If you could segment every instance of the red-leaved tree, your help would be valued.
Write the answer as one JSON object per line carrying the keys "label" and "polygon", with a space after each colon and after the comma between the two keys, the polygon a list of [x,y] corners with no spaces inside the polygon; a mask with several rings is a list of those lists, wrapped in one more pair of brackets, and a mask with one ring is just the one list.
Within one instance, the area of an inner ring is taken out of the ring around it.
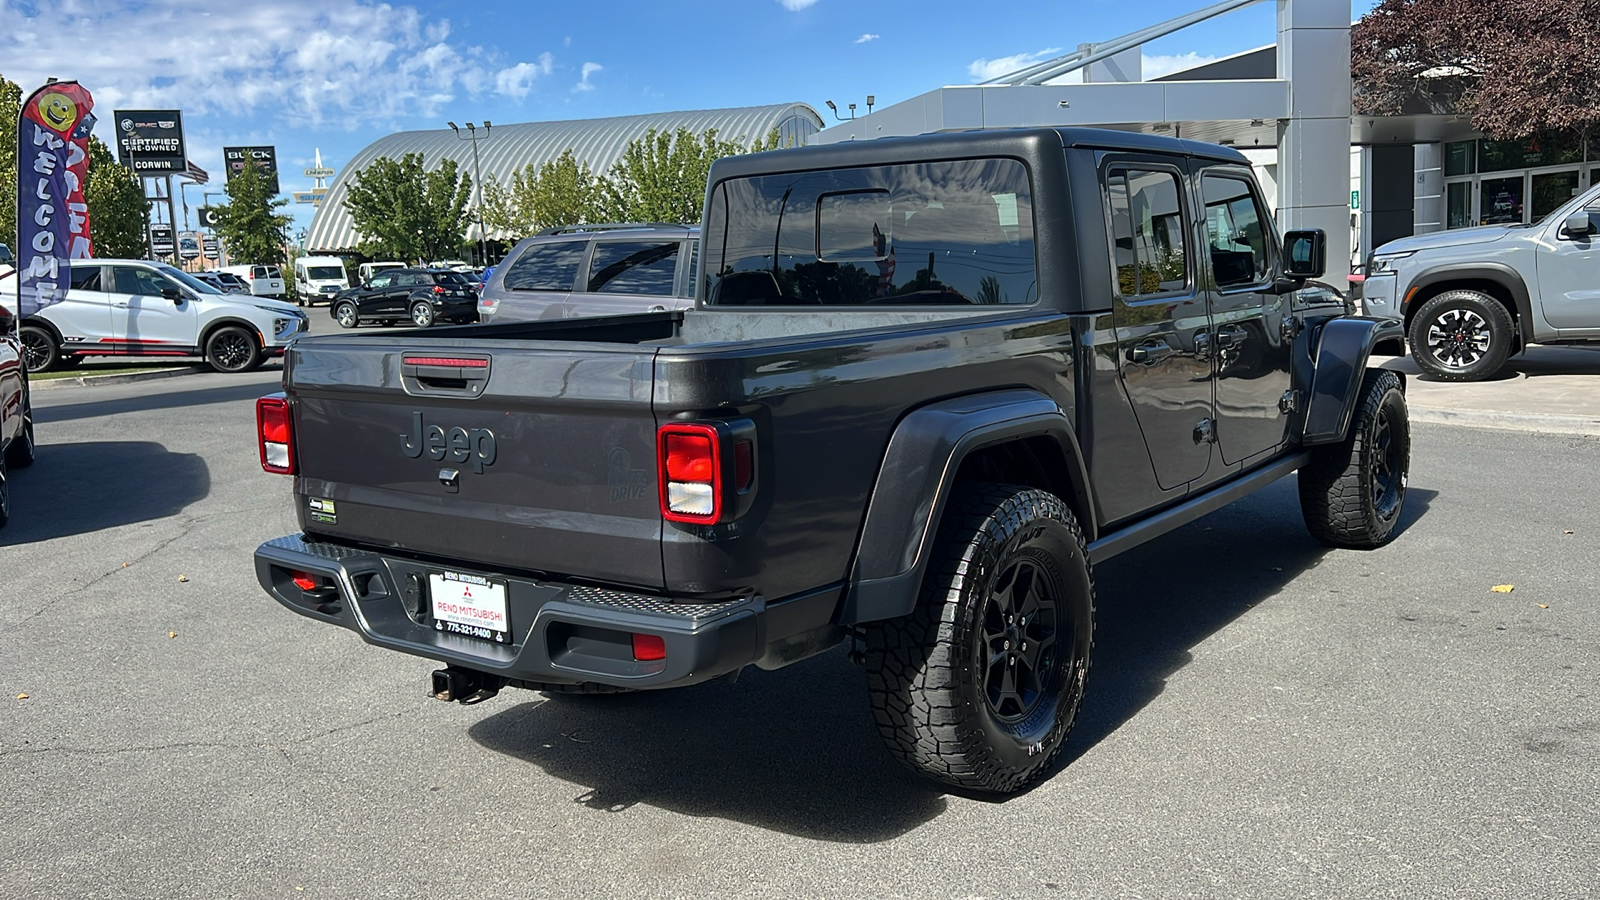
{"label": "red-leaved tree", "polygon": [[1352,73],[1356,88],[1356,110],[1362,114],[1397,114],[1443,86],[1456,93],[1455,108],[1470,117],[1474,127],[1495,139],[1523,138],[1541,131],[1589,131],[1600,122],[1600,0],[1384,0],[1352,28]]}

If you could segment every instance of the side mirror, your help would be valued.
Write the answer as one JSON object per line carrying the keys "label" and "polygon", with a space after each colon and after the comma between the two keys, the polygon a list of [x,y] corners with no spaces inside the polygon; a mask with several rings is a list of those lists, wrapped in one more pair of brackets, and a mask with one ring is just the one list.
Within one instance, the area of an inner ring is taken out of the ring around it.
{"label": "side mirror", "polygon": [[1584,210],[1567,217],[1563,225],[1563,230],[1566,235],[1574,239],[1585,239],[1594,234],[1596,230],[1594,223],[1588,211]]}
{"label": "side mirror", "polygon": [[166,287],[161,289],[161,296],[176,303],[181,303],[183,298],[181,291],[177,288],[173,287]]}
{"label": "side mirror", "polygon": [[1285,266],[1285,274],[1297,278],[1317,278],[1324,274],[1326,262],[1326,235],[1321,229],[1291,230],[1284,235]]}

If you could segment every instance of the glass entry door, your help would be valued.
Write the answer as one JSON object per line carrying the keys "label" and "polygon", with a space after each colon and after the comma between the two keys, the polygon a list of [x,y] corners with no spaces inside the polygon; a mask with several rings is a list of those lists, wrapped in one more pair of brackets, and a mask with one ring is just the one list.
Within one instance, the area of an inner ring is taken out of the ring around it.
{"label": "glass entry door", "polygon": [[1508,224],[1518,224],[1523,223],[1525,175],[1518,174],[1510,177],[1482,178],[1480,185],[1479,213],[1481,225]]}

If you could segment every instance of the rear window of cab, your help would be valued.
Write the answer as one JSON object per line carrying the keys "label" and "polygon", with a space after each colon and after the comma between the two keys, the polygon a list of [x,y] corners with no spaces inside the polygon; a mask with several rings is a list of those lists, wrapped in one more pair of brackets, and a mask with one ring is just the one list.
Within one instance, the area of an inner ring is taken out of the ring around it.
{"label": "rear window of cab", "polygon": [[714,188],[704,232],[703,298],[706,305],[785,307],[828,306],[851,307],[980,305],[1026,305],[1038,301],[1032,194],[1026,165],[1015,159],[992,158],[777,174],[723,180]]}

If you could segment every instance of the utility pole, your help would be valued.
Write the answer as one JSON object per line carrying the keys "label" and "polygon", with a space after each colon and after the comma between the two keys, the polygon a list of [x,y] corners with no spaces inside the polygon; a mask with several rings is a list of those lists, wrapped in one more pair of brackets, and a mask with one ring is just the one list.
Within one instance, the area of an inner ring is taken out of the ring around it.
{"label": "utility pole", "polygon": [[483,187],[478,150],[478,141],[487,139],[490,133],[491,123],[485,119],[480,136],[472,122],[466,123],[467,134],[462,134],[460,128],[452,121],[446,123],[459,139],[470,141],[472,145],[474,168],[475,219],[477,223],[479,250],[478,264],[488,266],[486,235],[482,217],[482,191]]}

